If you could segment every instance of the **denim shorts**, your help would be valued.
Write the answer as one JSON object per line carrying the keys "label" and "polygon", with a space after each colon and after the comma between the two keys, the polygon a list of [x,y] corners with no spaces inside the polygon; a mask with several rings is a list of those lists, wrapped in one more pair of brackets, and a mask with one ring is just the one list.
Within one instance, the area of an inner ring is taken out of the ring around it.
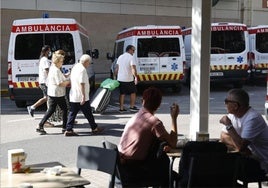
{"label": "denim shorts", "polygon": [[45,97],[48,96],[47,93],[47,88],[46,84],[40,84],[39,86],[43,93],[44,98]]}

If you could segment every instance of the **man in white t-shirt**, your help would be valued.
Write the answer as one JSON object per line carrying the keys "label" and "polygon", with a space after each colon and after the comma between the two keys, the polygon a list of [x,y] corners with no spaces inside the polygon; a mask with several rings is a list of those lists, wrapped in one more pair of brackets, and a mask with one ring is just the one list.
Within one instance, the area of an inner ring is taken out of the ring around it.
{"label": "man in white t-shirt", "polygon": [[92,131],[92,133],[98,133],[102,131],[103,129],[96,124],[94,117],[91,110],[90,103],[89,99],[90,87],[88,76],[86,68],[91,64],[92,59],[89,55],[85,54],[80,57],[79,63],[75,64],[71,71],[70,79],[71,81],[71,87],[69,95],[70,107],[70,111],[68,117],[67,125],[66,127],[65,136],[78,136],[78,134],[73,131],[73,124],[78,112],[81,110],[88,121],[91,127]]}
{"label": "man in white t-shirt", "polygon": [[225,143],[228,147],[228,148],[233,150],[238,151],[259,161],[263,170],[268,174],[268,128],[267,124],[260,113],[256,112],[253,108],[249,106],[249,96],[247,92],[242,89],[231,89],[228,93],[225,103],[227,110],[229,114],[222,117],[219,122],[226,126],[222,129],[221,137],[221,141]]}
{"label": "man in white t-shirt", "polygon": [[136,63],[133,57],[133,55],[135,51],[135,47],[131,45],[128,45],[125,53],[119,56],[117,61],[115,73],[120,84],[119,87],[120,93],[119,100],[120,106],[119,113],[127,111],[124,107],[124,103],[125,95],[130,94],[130,106],[129,110],[132,112],[137,112],[138,110],[139,109],[135,106],[136,98],[136,91],[137,93],[136,85],[138,81],[136,67]]}

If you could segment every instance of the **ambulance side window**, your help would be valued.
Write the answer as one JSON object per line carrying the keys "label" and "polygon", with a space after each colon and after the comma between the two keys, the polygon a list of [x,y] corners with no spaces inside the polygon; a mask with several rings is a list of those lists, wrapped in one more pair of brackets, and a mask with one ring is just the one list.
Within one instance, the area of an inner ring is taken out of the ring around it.
{"label": "ambulance side window", "polygon": [[117,58],[122,54],[124,53],[124,42],[122,41],[120,42],[118,42],[115,47],[116,47],[115,52],[115,58]]}

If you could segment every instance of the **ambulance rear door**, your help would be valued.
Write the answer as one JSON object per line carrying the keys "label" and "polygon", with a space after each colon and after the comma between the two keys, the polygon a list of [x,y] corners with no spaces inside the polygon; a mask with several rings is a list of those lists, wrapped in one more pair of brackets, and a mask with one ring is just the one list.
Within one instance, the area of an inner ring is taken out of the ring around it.
{"label": "ambulance rear door", "polygon": [[241,87],[244,82],[248,78],[249,74],[248,69],[249,68],[248,63],[248,51],[249,47],[248,42],[248,34],[246,29],[236,29],[228,30],[227,26],[212,26],[211,39],[211,60],[210,64],[211,66],[210,77],[211,81],[217,81],[233,83],[237,87]]}
{"label": "ambulance rear door", "polygon": [[185,57],[185,53],[181,54],[181,46],[180,41],[178,37],[165,37],[161,37],[139,38],[137,40],[138,47],[137,51],[138,63],[138,72],[142,74],[157,74],[158,76],[155,75],[146,79],[158,81],[165,81],[169,82],[178,81],[179,77],[174,76],[174,79],[169,80],[165,77],[165,73],[173,74],[179,74],[183,72],[183,57]]}

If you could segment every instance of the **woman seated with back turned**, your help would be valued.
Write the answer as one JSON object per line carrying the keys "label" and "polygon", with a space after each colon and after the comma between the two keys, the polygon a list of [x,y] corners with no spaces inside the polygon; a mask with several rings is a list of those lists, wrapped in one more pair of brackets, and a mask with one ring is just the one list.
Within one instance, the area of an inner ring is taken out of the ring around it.
{"label": "woman seated with back turned", "polygon": [[154,179],[158,181],[161,180],[163,181],[164,185],[168,186],[169,164],[169,159],[164,151],[162,157],[155,157],[155,152],[152,151],[152,149],[156,143],[165,142],[171,147],[176,147],[177,139],[177,119],[179,112],[179,107],[177,104],[173,104],[170,108],[170,113],[172,121],[172,129],[171,133],[168,133],[164,126],[162,121],[157,118],[154,114],[159,107],[161,103],[162,98],[162,94],[160,90],[154,87],[150,87],[143,92],[143,96],[142,103],[143,107],[128,121],[124,129],[118,148],[120,155],[122,169],[124,173],[122,173],[124,177],[127,181],[139,181],[149,179]]}

